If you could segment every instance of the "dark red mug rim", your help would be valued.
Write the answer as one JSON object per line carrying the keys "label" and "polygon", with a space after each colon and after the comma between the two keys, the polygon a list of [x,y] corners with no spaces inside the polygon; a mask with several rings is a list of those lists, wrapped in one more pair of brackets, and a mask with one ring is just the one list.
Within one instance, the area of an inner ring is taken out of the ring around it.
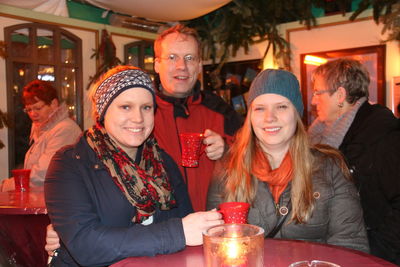
{"label": "dark red mug rim", "polygon": [[225,202],[218,205],[218,211],[223,212],[230,209],[235,210],[245,211],[249,209],[250,205],[249,203],[243,202]]}
{"label": "dark red mug rim", "polygon": [[26,173],[32,171],[29,169],[14,169],[10,171],[13,173],[18,173],[16,174],[22,173]]}
{"label": "dark red mug rim", "polygon": [[203,133],[190,132],[186,132],[184,133],[179,133],[179,135],[184,136],[194,136],[203,138],[204,137]]}

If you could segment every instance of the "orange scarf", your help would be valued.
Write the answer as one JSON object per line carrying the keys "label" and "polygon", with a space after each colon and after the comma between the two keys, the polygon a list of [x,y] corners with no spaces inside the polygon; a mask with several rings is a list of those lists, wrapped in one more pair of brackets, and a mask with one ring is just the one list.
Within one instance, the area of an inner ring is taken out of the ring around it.
{"label": "orange scarf", "polygon": [[277,169],[271,170],[270,164],[268,159],[265,154],[258,145],[256,149],[255,158],[252,164],[252,174],[260,180],[264,182],[268,183],[269,187],[274,199],[275,203],[278,203],[279,198],[282,193],[285,189],[287,185],[292,178],[293,168],[291,157],[289,151],[286,154],[281,164]]}

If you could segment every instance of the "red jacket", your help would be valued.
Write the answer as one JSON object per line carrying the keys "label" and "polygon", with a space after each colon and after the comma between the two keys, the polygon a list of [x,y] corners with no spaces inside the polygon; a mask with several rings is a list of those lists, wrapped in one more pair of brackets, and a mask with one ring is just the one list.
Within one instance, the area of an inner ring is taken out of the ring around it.
{"label": "red jacket", "polygon": [[185,168],[180,166],[181,158],[181,154],[179,138],[179,133],[184,132],[194,132],[203,133],[207,128],[221,135],[225,140],[228,145],[232,143],[234,133],[241,127],[242,119],[238,113],[229,105],[218,96],[208,91],[200,91],[198,82],[192,95],[184,99],[170,97],[163,95],[159,92],[156,97],[157,107],[155,118],[155,128],[154,132],[159,144],[177,163],[187,185],[192,204],[195,211],[204,211],[206,207],[206,202],[208,187],[211,179],[215,161],[209,160],[205,153],[200,156],[199,167],[193,168]]}

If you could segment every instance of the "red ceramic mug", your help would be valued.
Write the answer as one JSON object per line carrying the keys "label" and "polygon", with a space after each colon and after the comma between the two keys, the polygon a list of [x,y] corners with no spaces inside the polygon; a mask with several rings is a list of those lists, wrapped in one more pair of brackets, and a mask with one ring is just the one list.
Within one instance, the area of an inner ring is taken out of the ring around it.
{"label": "red ceramic mug", "polygon": [[14,178],[15,186],[15,191],[25,191],[29,190],[30,176],[31,169],[15,169],[11,171]]}
{"label": "red ceramic mug", "polygon": [[242,224],[246,224],[247,222],[247,218],[250,206],[250,204],[249,203],[241,202],[224,202],[226,203],[221,203],[218,208],[218,210],[222,215],[225,222],[225,223],[229,224],[233,223]]}
{"label": "red ceramic mug", "polygon": [[185,167],[198,167],[199,163],[199,159],[202,153],[203,153],[206,146],[203,144],[204,136],[203,134],[199,133],[179,133],[181,148],[181,165]]}

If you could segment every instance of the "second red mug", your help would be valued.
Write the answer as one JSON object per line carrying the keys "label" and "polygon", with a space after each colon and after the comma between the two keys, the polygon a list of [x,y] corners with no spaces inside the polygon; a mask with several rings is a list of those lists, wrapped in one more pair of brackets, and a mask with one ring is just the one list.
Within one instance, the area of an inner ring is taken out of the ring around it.
{"label": "second red mug", "polygon": [[246,224],[247,222],[247,218],[250,206],[250,204],[249,203],[241,202],[224,202],[226,203],[221,203],[218,208],[218,210],[223,216],[225,223],[229,224],[233,223],[242,224]]}
{"label": "second red mug", "polygon": [[199,163],[199,159],[202,153],[204,152],[205,146],[203,143],[204,135],[200,133],[180,133],[179,136],[180,137],[181,149],[182,153],[181,154],[181,165],[185,167],[198,167]]}

